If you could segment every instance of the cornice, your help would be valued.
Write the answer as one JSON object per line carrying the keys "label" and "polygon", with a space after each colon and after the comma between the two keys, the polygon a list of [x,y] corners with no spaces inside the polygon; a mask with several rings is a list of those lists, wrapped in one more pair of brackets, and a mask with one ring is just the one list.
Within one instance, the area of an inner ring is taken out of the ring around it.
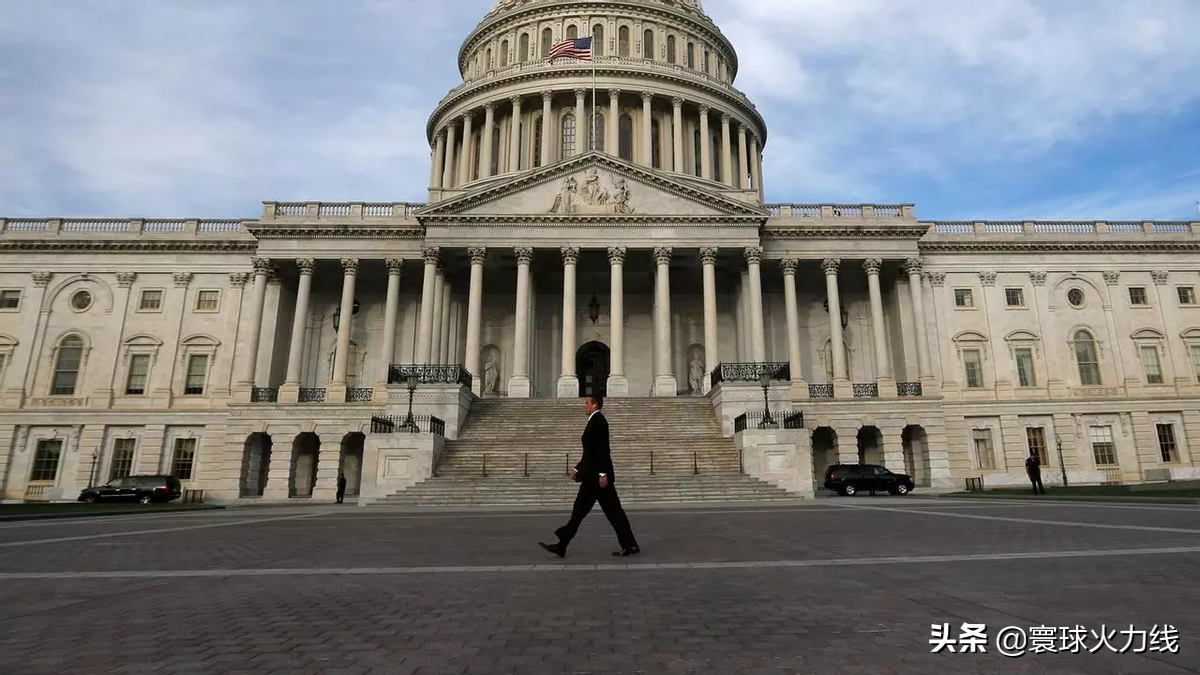
{"label": "cornice", "polygon": [[270,240],[294,238],[309,239],[360,239],[364,238],[383,239],[420,239],[424,237],[424,227],[408,225],[403,227],[370,225],[356,223],[290,223],[284,224],[274,223],[249,227],[252,234],[261,240]]}
{"label": "cornice", "polygon": [[918,240],[925,232],[925,228],[892,224],[885,226],[861,225],[838,225],[812,224],[802,228],[784,229],[764,228],[762,235],[764,240],[815,239],[862,239],[866,238]]}
{"label": "cornice", "polygon": [[10,240],[0,239],[0,252],[9,251],[54,251],[125,252],[177,252],[234,253],[251,252],[257,249],[258,241],[213,241],[138,239],[120,240],[71,240],[49,239],[16,239]]}
{"label": "cornice", "polygon": [[1193,252],[1200,251],[1200,241],[1165,240],[1161,241],[1093,241],[1059,240],[1033,241],[1027,240],[1010,240],[1006,241],[918,241],[919,248],[922,252],[987,253],[1070,253],[1078,252],[1099,253],[1177,252]]}
{"label": "cornice", "polygon": [[607,226],[629,228],[633,227],[676,226],[682,225],[712,227],[735,225],[760,225],[762,217],[747,215],[676,216],[652,215],[635,216],[631,215],[557,215],[504,216],[447,214],[440,216],[427,216],[422,219],[432,223],[454,225],[478,225],[547,228],[589,226]]}

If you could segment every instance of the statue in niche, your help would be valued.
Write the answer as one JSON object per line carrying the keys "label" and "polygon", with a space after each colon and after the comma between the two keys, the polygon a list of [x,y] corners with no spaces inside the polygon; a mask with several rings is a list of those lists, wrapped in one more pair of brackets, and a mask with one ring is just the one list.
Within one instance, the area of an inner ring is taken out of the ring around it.
{"label": "statue in niche", "polygon": [[493,394],[498,394],[499,373],[494,359],[494,355],[489,350],[487,355],[483,373],[482,395]]}
{"label": "statue in niche", "polygon": [[701,354],[697,351],[693,351],[688,370],[689,376],[689,391],[694,395],[698,395],[703,392],[704,364]]}
{"label": "statue in niche", "polygon": [[549,212],[552,213],[571,213],[575,211],[577,192],[577,185],[574,177],[568,177],[563,181],[561,189],[554,202]]}

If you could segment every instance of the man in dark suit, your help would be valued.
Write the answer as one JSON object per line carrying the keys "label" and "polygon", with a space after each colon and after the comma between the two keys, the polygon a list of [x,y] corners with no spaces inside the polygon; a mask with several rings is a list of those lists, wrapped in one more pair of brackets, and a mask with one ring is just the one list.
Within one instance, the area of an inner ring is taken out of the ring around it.
{"label": "man in dark suit", "polygon": [[538,542],[542,548],[561,557],[565,557],[567,547],[576,534],[581,523],[598,500],[605,515],[615,531],[621,549],[612,554],[620,557],[638,554],[640,550],[616,491],[613,465],[611,460],[608,422],[601,411],[603,400],[596,396],[585,397],[585,408],[589,414],[581,440],[583,450],[581,458],[575,467],[569,471],[569,476],[580,484],[569,522],[555,531],[558,541],[552,544]]}

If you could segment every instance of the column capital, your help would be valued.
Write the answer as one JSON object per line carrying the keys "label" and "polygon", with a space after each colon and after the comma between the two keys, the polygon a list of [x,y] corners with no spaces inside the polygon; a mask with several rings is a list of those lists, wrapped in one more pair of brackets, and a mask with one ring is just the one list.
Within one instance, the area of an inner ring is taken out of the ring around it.
{"label": "column capital", "polygon": [[721,121],[723,125],[728,125],[732,118],[732,116],[728,113],[721,113]]}
{"label": "column capital", "polygon": [[996,279],[996,273],[992,271],[983,271],[978,273],[982,286],[987,287],[994,286]]}
{"label": "column capital", "polygon": [[540,94],[544,104],[549,104],[552,98],[553,94],[552,90],[542,90]]}
{"label": "column capital", "polygon": [[587,91],[586,89],[581,87],[576,87],[574,91],[577,101],[581,99],[586,95]]}
{"label": "column capital", "polygon": [[907,258],[904,265],[905,271],[909,276],[916,275],[920,275],[923,269],[923,262],[921,258],[917,257]]}
{"label": "column capital", "polygon": [[510,96],[510,102],[513,107],[517,108],[521,106],[522,96],[518,95]]}
{"label": "column capital", "polygon": [[883,262],[881,258],[866,258],[863,263],[863,268],[868,275],[878,275],[881,270]]}
{"label": "column capital", "polygon": [[241,287],[246,284],[250,277],[249,273],[241,272],[233,272],[228,274],[230,284],[235,287]]}
{"label": "column capital", "polygon": [[941,287],[944,285],[945,277],[945,272],[924,272],[925,276],[933,287]]}
{"label": "column capital", "polygon": [[1103,271],[1102,276],[1106,284],[1113,287],[1119,283],[1120,273],[1119,271]]}
{"label": "column capital", "polygon": [[176,287],[186,288],[191,282],[193,275],[191,272],[175,272],[173,275],[173,282]]}
{"label": "column capital", "polygon": [[673,251],[671,247],[655,247],[653,250],[653,254],[657,265],[662,265],[669,264],[672,258]]}
{"label": "column capital", "polygon": [[608,91],[609,96],[613,98],[618,98],[622,91],[618,88],[609,88]]}
{"label": "column capital", "polygon": [[487,249],[484,247],[471,247],[467,249],[471,265],[478,264],[484,264],[486,260]]}
{"label": "column capital", "polygon": [[403,263],[403,259],[395,258],[389,258],[384,261],[389,275],[400,275]]}
{"label": "column capital", "polygon": [[464,126],[470,125],[473,119],[474,113],[470,111],[463,113],[462,118]]}
{"label": "column capital", "polygon": [[700,104],[698,108],[699,114],[702,116],[707,116],[710,111],[710,107],[706,104]]}
{"label": "column capital", "polygon": [[[1166,270],[1152,270],[1151,273],[1152,279],[1155,285],[1166,285],[1169,278],[1169,272]],[[1046,274],[1045,272],[1040,272],[1043,285],[1045,280]]]}
{"label": "column capital", "polygon": [[315,266],[315,260],[311,258],[300,258],[295,260],[295,263],[298,269],[301,274],[312,274]]}
{"label": "column capital", "polygon": [[760,247],[745,247],[743,254],[748,265],[757,265],[761,263],[763,249]]}
{"label": "column capital", "polygon": [[424,262],[427,265],[433,264],[435,265],[440,262],[440,247],[435,246],[423,247],[421,248]]}
{"label": "column capital", "polygon": [[518,265],[527,265],[531,263],[533,255],[533,249],[529,247],[514,247],[514,253],[517,259]]}
{"label": "column capital", "polygon": [[707,265],[715,264],[719,250],[717,247],[703,247],[699,249],[699,253],[702,264]]}
{"label": "column capital", "polygon": [[574,265],[577,263],[580,250],[578,247],[561,247],[560,250],[563,260],[564,265]]}
{"label": "column capital", "polygon": [[250,260],[255,274],[268,274],[271,270],[271,259],[263,257],[255,257]]}
{"label": "column capital", "polygon": [[611,265],[616,265],[623,264],[626,256],[627,251],[626,247],[615,246],[607,248],[607,253],[608,259]]}
{"label": "column capital", "polygon": [[[1033,271],[1028,273],[1033,286],[1044,286],[1047,278],[1047,272],[1043,271]],[[1158,277],[1154,276],[1156,283],[1158,282]],[[1165,274],[1162,282],[1165,283]]]}
{"label": "column capital", "polygon": [[652,99],[653,95],[651,91],[643,91],[639,93],[644,103],[648,103]]}
{"label": "column capital", "polygon": [[[135,280],[137,275],[136,272],[124,271],[115,273],[120,288],[127,288],[131,286]],[[244,273],[240,275],[244,278],[242,282],[244,284],[246,275]],[[233,283],[233,275],[230,276],[231,283]],[[234,284],[238,286],[242,284]]]}
{"label": "column capital", "polygon": [[837,274],[840,263],[840,259],[836,258],[826,258],[822,260],[821,266],[823,271],[826,276],[832,276]]}
{"label": "column capital", "polygon": [[485,111],[485,113],[489,114],[493,114],[496,107],[495,102],[491,101],[485,103],[483,107]]}
{"label": "column capital", "polygon": [[31,279],[36,287],[45,288],[52,278],[52,272],[42,272],[40,271],[31,273]]}
{"label": "column capital", "polygon": [[356,258],[342,258],[340,261],[343,271],[345,275],[357,274],[359,266],[359,260]]}
{"label": "column capital", "polygon": [[681,108],[683,103],[683,98],[676,96],[677,97],[672,97],[671,101],[674,108]]}
{"label": "column capital", "polygon": [[446,137],[447,135],[447,131],[445,127],[440,127],[436,132],[435,136],[437,141],[441,142],[445,142]]}
{"label": "column capital", "polygon": [[795,275],[799,265],[799,260],[794,258],[785,258],[781,260],[781,267],[784,276]]}

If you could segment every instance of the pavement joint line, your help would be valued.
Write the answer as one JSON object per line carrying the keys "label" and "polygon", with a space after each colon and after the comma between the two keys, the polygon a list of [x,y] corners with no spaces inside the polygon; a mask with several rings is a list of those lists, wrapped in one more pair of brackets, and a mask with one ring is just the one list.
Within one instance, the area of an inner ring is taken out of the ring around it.
{"label": "pavement joint line", "polygon": [[588,563],[555,563],[512,565],[472,565],[342,568],[254,568],[187,570],[138,570],[75,572],[20,572],[0,573],[0,581],[67,579],[223,578],[230,577],[321,576],[361,575],[366,576],[393,576],[435,574],[496,574],[593,571],[597,572],[632,571],[775,569],[946,563],[1060,559],[1073,558],[1192,554],[1200,553],[1200,546],[1118,549],[1105,549],[913,556],[759,561],[635,563],[616,564]]}
{"label": "pavement joint line", "polygon": [[1073,521],[1064,521],[1009,517],[962,513],[952,513],[940,511],[878,506],[870,506],[854,504],[846,504],[843,508],[854,510],[866,510],[960,518],[1029,524],[1046,525],[1138,531],[1191,534],[1200,534],[1200,530],[1195,529],[1101,523],[1092,523]]}
{"label": "pavement joint line", "polygon": [[[1147,510],[1191,512],[1200,512],[1200,506],[1183,504],[1128,503],[1067,501],[1061,499],[1051,500],[1040,500],[1031,498],[963,498],[959,499],[943,498],[937,500],[959,505],[965,505],[973,502],[983,506],[1004,506],[1081,508],[1102,509]],[[930,500],[928,504],[933,507],[939,505]]]}
{"label": "pavement joint line", "polygon": [[240,525],[253,524],[318,517],[327,514],[321,513],[309,513],[305,514],[268,518],[246,519],[228,522],[219,522],[173,527],[101,533],[44,539],[7,542],[0,542],[0,548],[22,547],[43,544],[61,543],[96,539],[121,537],[160,533],[177,532]]}

